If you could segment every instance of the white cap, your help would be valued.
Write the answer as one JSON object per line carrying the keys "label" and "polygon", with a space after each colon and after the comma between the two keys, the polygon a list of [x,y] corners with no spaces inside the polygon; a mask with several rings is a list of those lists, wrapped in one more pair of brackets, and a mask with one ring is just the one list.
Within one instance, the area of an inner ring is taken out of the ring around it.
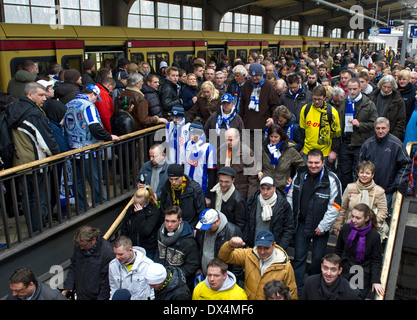
{"label": "white cap", "polygon": [[164,282],[167,276],[166,268],[161,264],[157,263],[152,263],[154,264],[149,265],[144,276],[144,277],[146,281],[149,285],[153,285],[160,284]]}
{"label": "white cap", "polygon": [[270,186],[275,186],[275,183],[272,177],[266,176],[268,177],[264,177],[260,182],[260,185],[266,184]]}
{"label": "white cap", "polygon": [[38,80],[37,83],[41,85],[46,89],[50,86],[53,86],[55,82],[51,80],[50,81],[42,80]]}

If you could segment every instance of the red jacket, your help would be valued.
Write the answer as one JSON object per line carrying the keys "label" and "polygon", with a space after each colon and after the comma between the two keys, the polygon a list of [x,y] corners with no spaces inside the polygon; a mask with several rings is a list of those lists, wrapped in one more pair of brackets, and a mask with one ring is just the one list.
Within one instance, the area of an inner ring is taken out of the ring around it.
{"label": "red jacket", "polygon": [[96,101],[95,105],[99,113],[103,127],[106,131],[112,134],[111,129],[110,119],[113,114],[114,110],[114,106],[112,97],[109,91],[105,87],[100,84],[97,84],[100,90],[100,97],[102,101]]}

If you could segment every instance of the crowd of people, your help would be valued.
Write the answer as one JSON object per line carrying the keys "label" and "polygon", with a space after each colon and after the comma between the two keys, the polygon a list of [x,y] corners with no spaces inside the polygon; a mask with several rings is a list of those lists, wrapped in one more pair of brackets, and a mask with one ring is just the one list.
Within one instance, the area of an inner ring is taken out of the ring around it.
{"label": "crowd of people", "polygon": [[[403,66],[396,58],[397,54],[390,48],[386,52],[365,50],[360,57],[354,49],[326,51],[320,54],[294,51],[275,57],[268,51],[266,55],[251,53],[247,62],[238,57],[231,61],[225,56],[219,61],[196,58],[186,71],[162,60],[156,71],[145,61],[138,65],[121,58],[115,71],[105,66],[96,73],[94,61],[84,60],[82,73],[74,69],[64,70],[56,65],[50,75],[38,75],[37,62],[27,61],[10,82],[7,94],[3,94],[2,102],[15,143],[14,166],[101,141],[119,141],[121,135],[160,124],[165,124],[165,141],[156,141],[149,149],[149,160],[140,169],[133,203],[126,213],[117,239],[110,244],[94,226],[83,226],[76,232],[74,250],[64,289],[80,300],[110,299],[115,300],[211,300],[309,300],[366,299],[372,293],[383,296],[385,289],[380,281],[384,243],[389,235],[393,198],[397,192],[407,194],[413,161],[404,149],[407,141],[417,141],[416,80],[414,57],[409,56]],[[17,269],[10,279],[10,299],[55,299],[64,297],[40,284],[29,268]],[[77,171],[84,165],[94,198],[100,201],[98,169],[76,160]],[[26,178],[30,197],[34,196],[35,183],[30,174]],[[337,237],[336,247],[329,253],[328,243],[331,233]],[[33,199],[28,200],[34,218],[37,208]],[[46,210],[44,193],[40,192],[41,209]],[[307,267],[307,256],[311,246],[311,263]],[[290,258],[286,250],[294,247],[294,256]],[[88,204],[80,197],[81,211]],[[32,227],[35,232],[39,227],[33,219]],[[78,176],[79,191],[83,184]],[[362,278],[357,281],[358,267]]]}

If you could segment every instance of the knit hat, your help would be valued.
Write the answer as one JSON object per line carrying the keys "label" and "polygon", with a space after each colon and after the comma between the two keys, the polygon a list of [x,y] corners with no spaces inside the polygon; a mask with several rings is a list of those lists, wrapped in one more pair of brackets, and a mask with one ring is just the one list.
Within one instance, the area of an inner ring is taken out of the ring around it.
{"label": "knit hat", "polygon": [[149,285],[153,285],[160,284],[164,282],[167,276],[167,272],[165,267],[161,264],[157,263],[153,263],[148,267],[146,272],[144,276],[146,281]]}
{"label": "knit hat", "polygon": [[174,106],[172,109],[172,116],[177,117],[184,117],[184,108],[181,106]]}
{"label": "knit hat", "polygon": [[264,73],[263,69],[261,64],[257,63],[251,63],[249,69],[249,75],[253,76],[258,75],[263,75]]}
{"label": "knit hat", "polygon": [[117,290],[116,290],[112,297],[112,300],[130,300],[131,298],[131,294],[129,290],[125,289],[119,289]]}
{"label": "knit hat", "polygon": [[70,82],[74,83],[79,79],[81,75],[79,71],[75,69],[69,69],[64,72],[64,81],[66,82]]}
{"label": "knit hat", "polygon": [[189,127],[189,131],[192,132],[196,133],[197,135],[197,131],[201,131],[202,132],[204,131],[204,127],[203,126],[200,122],[196,121],[192,123],[191,123]]}
{"label": "knit hat", "polygon": [[85,60],[83,63],[83,70],[88,70],[92,68],[95,64],[95,62],[91,60]]}
{"label": "knit hat", "polygon": [[174,163],[169,166],[167,171],[168,175],[168,177],[181,177],[184,175],[184,171],[183,167],[179,164]]}

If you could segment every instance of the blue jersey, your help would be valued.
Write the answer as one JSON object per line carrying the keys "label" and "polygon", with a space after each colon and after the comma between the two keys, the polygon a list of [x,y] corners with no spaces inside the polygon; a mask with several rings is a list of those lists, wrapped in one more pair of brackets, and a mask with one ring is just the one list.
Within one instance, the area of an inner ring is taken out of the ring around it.
{"label": "blue jersey", "polygon": [[190,123],[184,124],[184,118],[177,126],[173,121],[169,122],[166,126],[166,136],[167,148],[166,152],[167,160],[171,163],[183,164],[184,154],[185,150],[184,148],[185,144],[189,139],[189,129]]}

